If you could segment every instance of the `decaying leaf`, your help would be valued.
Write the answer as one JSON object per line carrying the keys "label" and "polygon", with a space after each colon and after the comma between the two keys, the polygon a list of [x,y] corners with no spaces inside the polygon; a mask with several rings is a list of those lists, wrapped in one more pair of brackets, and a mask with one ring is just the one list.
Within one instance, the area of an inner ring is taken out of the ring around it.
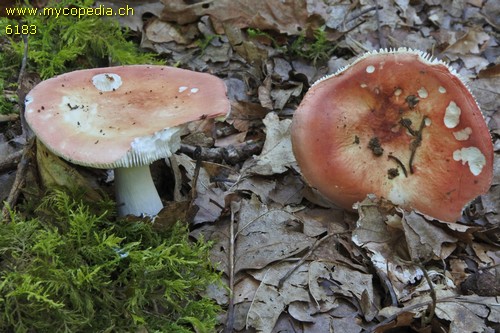
{"label": "decaying leaf", "polygon": [[62,188],[73,189],[78,188],[85,191],[85,196],[91,200],[98,202],[104,200],[100,193],[90,186],[90,183],[72,166],[51,152],[37,139],[36,151],[36,155],[38,170],[42,183],[45,188]]}
{"label": "decaying leaf", "polygon": [[179,44],[187,44],[188,42],[183,34],[172,24],[158,19],[153,19],[145,28],[145,35],[151,42],[158,43],[166,43],[174,41]]}
{"label": "decaying leaf", "polygon": [[327,312],[338,306],[338,298],[349,298],[354,296],[359,303],[368,304],[365,315],[371,319],[375,313],[372,307],[374,296],[372,282],[372,275],[358,272],[345,266],[332,263],[315,261],[310,264],[309,271],[309,290],[317,305],[320,312]]}
{"label": "decaying leaf", "polygon": [[250,2],[242,0],[232,0],[193,3],[179,0],[161,0],[165,5],[165,10],[163,14],[163,18],[168,21],[175,21],[181,24],[192,22],[201,16],[208,15],[212,17],[217,32],[221,33],[221,24],[225,23],[240,29],[248,27],[258,28],[262,30],[269,30],[274,29],[284,33],[293,34],[298,34],[312,27],[319,26],[318,18],[321,19],[320,14],[326,15],[326,7],[312,7],[308,6],[308,2],[304,0],[295,0],[284,2],[270,2],[263,0],[257,0]]}
{"label": "decaying leaf", "polygon": [[[459,333],[487,332],[492,333],[495,331],[485,323],[486,320],[497,324],[500,320],[500,303],[496,298],[492,297],[487,298],[475,296],[457,296],[456,293],[449,291],[441,291],[437,290],[437,300],[435,314],[439,318],[450,322],[449,332]],[[379,311],[379,315],[389,318],[394,316],[398,317],[404,313],[413,313],[415,318],[422,316],[425,310],[432,301],[428,295],[413,298],[404,308],[388,307]]]}
{"label": "decaying leaf", "polygon": [[[428,286],[414,289],[406,288],[410,285],[422,281],[424,274],[419,264],[428,261],[434,257],[445,259],[450,252],[445,244],[457,242],[457,238],[451,235],[445,230],[431,223],[421,216],[414,212],[405,214],[401,217],[394,215],[395,209],[388,203],[369,196],[368,198],[358,205],[358,209],[360,217],[352,237],[354,243],[369,251],[372,264],[378,272],[389,279],[399,300],[408,299],[414,292],[427,290]],[[448,287],[449,281],[443,284]]]}
{"label": "decaying leaf", "polygon": [[[199,208],[194,218],[193,223],[212,222],[218,219],[225,205],[223,191],[212,182],[209,175],[205,169],[201,166],[196,185],[196,189],[197,195],[193,204]],[[175,155],[174,156],[178,164],[182,166],[186,171],[191,181],[194,173],[196,163],[185,154]]]}
{"label": "decaying leaf", "polygon": [[261,154],[253,159],[248,160],[243,167],[243,173],[249,174],[270,175],[284,172],[294,165],[296,162],[292,150],[290,136],[291,119],[279,120],[279,117],[274,113],[268,113],[263,121],[266,127],[266,140]]}
{"label": "decaying leaf", "polygon": [[251,200],[243,200],[241,203],[241,208],[238,214],[238,222],[235,261],[235,273],[245,269],[260,269],[272,262],[287,258],[301,252],[312,245],[314,239],[303,234],[296,227],[297,223],[291,214],[281,210],[275,210],[269,209],[264,205],[253,195]]}
{"label": "decaying leaf", "polygon": [[409,214],[405,214],[402,220],[402,223],[404,227],[405,235],[411,257],[416,262],[429,260],[434,256],[438,257],[442,259],[446,259],[446,256],[443,255],[442,248],[443,243],[455,243],[458,239],[448,234],[442,229],[435,226],[420,215],[414,212],[410,212]]}
{"label": "decaying leaf", "polygon": [[[131,3],[131,0],[126,2],[127,6],[133,10],[133,15],[118,15],[115,17],[122,26],[129,28],[134,31],[141,31],[143,28],[143,15],[147,14],[151,14],[157,17],[160,16],[164,8],[163,4],[158,0],[150,0],[146,1],[138,1],[135,3]],[[119,8],[123,8],[124,2],[120,2],[120,0],[108,0],[104,1],[96,1],[96,6],[102,5],[106,8],[113,8],[116,12]]]}
{"label": "decaying leaf", "polygon": [[251,306],[248,312],[247,321],[247,327],[250,326],[262,332],[271,332],[273,329],[280,315],[288,304],[299,301],[308,302],[310,298],[307,288],[308,275],[307,270],[307,266],[299,267],[281,287],[278,286],[281,278],[291,269],[293,264],[283,262],[268,268],[253,275],[258,279],[262,281],[258,288]]}

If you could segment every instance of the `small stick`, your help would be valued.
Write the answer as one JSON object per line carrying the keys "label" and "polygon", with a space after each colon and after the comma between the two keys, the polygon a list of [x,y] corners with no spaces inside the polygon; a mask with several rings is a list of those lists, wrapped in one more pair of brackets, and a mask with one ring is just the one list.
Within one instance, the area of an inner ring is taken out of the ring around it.
{"label": "small stick", "polygon": [[431,280],[429,276],[427,271],[423,265],[419,264],[416,265],[421,269],[423,273],[430,290],[430,294],[432,301],[428,306],[429,312],[428,316],[423,316],[422,319],[424,326],[430,323],[435,314],[435,310],[437,301],[437,298],[436,293]]}
{"label": "small stick", "polygon": [[411,153],[409,161],[409,165],[410,173],[412,174],[414,173],[413,166],[413,162],[416,152],[417,148],[421,145],[422,139],[422,133],[423,129],[425,126],[425,120],[428,118],[424,116],[422,119],[420,126],[415,139],[416,140],[412,141],[410,145]]}
{"label": "small stick", "polygon": [[193,178],[192,179],[191,198],[191,202],[194,203],[194,201],[197,197],[197,189],[196,189],[202,162],[201,155],[201,147],[197,145],[193,153],[193,157],[196,161]]}
{"label": "small stick", "polygon": [[389,158],[395,161],[401,168],[406,178],[407,177],[408,177],[407,171],[404,165],[399,158],[396,157],[390,154],[389,153],[388,158]]}
{"label": "small stick", "polygon": [[5,114],[0,114],[0,123],[4,122],[8,122],[17,120],[19,117],[19,115],[17,114],[9,114],[3,115]]}
{"label": "small stick", "polygon": [[31,161],[31,151],[34,145],[35,139],[31,139],[30,141],[24,148],[21,159],[18,165],[15,179],[7,199],[5,201],[2,211],[2,217],[4,221],[8,221],[9,215],[9,208],[14,206],[18,198],[22,188],[25,184],[27,168]]}
{"label": "small stick", "polygon": [[10,170],[14,169],[19,162],[23,154],[23,153],[22,149],[18,151],[8,155],[5,159],[0,160],[0,171]]}
{"label": "small stick", "polygon": [[224,333],[232,333],[235,319],[234,314],[234,281],[235,269],[234,265],[235,239],[236,236],[234,230],[234,211],[232,208],[231,210],[230,231],[229,242],[230,240],[228,258],[229,264],[228,262],[229,288],[230,292],[226,323],[224,330]]}
{"label": "small stick", "polygon": [[384,49],[387,48],[387,43],[385,38],[383,35],[380,24],[380,18],[378,1],[376,0],[374,0],[375,6],[375,13],[377,21],[377,32],[379,40],[380,48]]}
{"label": "small stick", "polygon": [[[18,85],[17,93],[19,102],[24,106],[24,102],[26,93],[24,88],[23,82],[26,72],[27,61],[28,55],[28,36],[24,34],[22,36],[24,47],[22,61],[17,83]],[[20,112],[21,124],[23,133],[25,136],[26,140],[29,140],[32,135],[31,130],[27,124],[24,113],[24,107],[20,107]]]}

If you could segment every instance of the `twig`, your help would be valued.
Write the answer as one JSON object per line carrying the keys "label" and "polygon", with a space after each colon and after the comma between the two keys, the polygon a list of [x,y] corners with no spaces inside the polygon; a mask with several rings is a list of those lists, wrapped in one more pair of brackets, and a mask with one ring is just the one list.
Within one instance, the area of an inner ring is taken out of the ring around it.
{"label": "twig", "polygon": [[435,310],[437,301],[437,298],[435,290],[433,286],[432,281],[429,276],[427,271],[423,265],[419,264],[416,265],[421,269],[423,273],[430,290],[430,294],[432,301],[428,306],[429,312],[427,316],[423,316],[422,319],[423,324],[422,327],[424,327],[431,322],[431,321],[435,314]]}
{"label": "twig", "polygon": [[282,288],[287,279],[295,272],[297,268],[301,266],[313,253],[324,241],[333,236],[338,235],[344,234],[351,233],[351,231],[346,231],[344,232],[327,234],[327,235],[317,240],[310,248],[307,254],[304,255],[286,274],[280,279],[278,284],[278,288]]}
{"label": "twig", "polygon": [[[24,108],[20,107],[20,113],[22,130],[27,142],[28,142],[23,149],[21,159],[17,167],[16,177],[2,209],[2,217],[4,221],[8,221],[9,215],[9,208],[14,206],[18,199],[21,189],[24,185],[27,168],[31,161],[31,152],[34,145],[35,139],[30,137],[30,130],[26,122],[24,115]],[[25,94],[22,88],[22,83],[25,75],[28,53],[28,36],[23,34],[22,37],[24,44],[24,52],[18,78],[18,88],[17,93],[19,101],[24,102]]]}
{"label": "twig", "polygon": [[387,43],[385,38],[383,35],[380,24],[380,18],[378,1],[376,0],[374,0],[375,6],[375,14],[377,22],[377,31],[379,40],[380,48],[384,49],[387,48]]}
{"label": "twig", "polygon": [[[394,288],[387,274],[380,269],[374,266],[377,274],[382,281],[386,289],[390,296],[391,300],[391,305],[394,306],[398,306],[398,299],[394,290]],[[388,272],[388,262],[386,265]]]}
{"label": "twig", "polygon": [[401,168],[405,176],[405,177],[409,177],[408,176],[406,168],[399,158],[398,158],[393,155],[389,154],[388,157],[389,158],[395,161]]}
{"label": "twig", "polygon": [[383,8],[382,6],[377,5],[375,6],[369,7],[350,16],[346,19],[346,23],[348,23],[355,20],[356,19],[369,12],[374,10],[377,11]]}
{"label": "twig", "polygon": [[[419,308],[428,306],[434,301],[430,301],[421,303],[406,307],[400,308],[402,309],[398,312],[388,317],[387,318],[376,325],[367,329],[365,333],[370,333],[374,332],[379,328],[388,324],[395,320],[401,314],[405,312],[408,312]],[[457,299],[457,296],[450,296],[440,299],[439,298],[436,302],[438,303],[452,301]]]}
{"label": "twig", "polygon": [[28,144],[24,147],[21,159],[18,165],[15,179],[10,191],[8,198],[5,201],[4,206],[2,210],[2,217],[4,221],[8,221],[9,215],[9,208],[14,206],[19,196],[21,190],[25,183],[25,177],[27,168],[31,161],[31,151],[34,145],[35,139],[31,139]]}
{"label": "twig", "polygon": [[0,160],[0,172],[7,170],[11,170],[14,169],[19,162],[23,154],[23,149],[8,155],[5,159]]}
{"label": "twig", "polygon": [[234,264],[235,238],[236,236],[234,232],[234,211],[235,210],[231,209],[230,233],[229,242],[230,240],[228,257],[229,265],[228,269],[229,281],[229,288],[230,292],[229,299],[226,324],[224,329],[224,333],[232,333],[235,319],[234,314],[234,279],[235,271]]}
{"label": "twig", "polygon": [[[208,148],[202,147],[200,155],[202,160],[215,162],[224,161],[231,165],[234,165],[244,161],[251,156],[258,154],[262,151],[263,143],[262,141],[249,140],[237,145],[231,145],[226,147]],[[184,153],[188,155],[192,155],[197,147],[187,144],[181,144],[180,152]]]}
{"label": "twig", "polygon": [[421,145],[422,139],[422,133],[423,129],[425,126],[425,120],[428,118],[424,116],[422,119],[419,129],[416,133],[416,138],[411,142],[410,146],[411,152],[409,160],[409,169],[411,174],[415,173],[414,172],[413,166],[413,162],[416,152],[417,148]]}
{"label": "twig", "polygon": [[[24,88],[23,82],[26,72],[27,61],[28,55],[28,36],[23,33],[22,37],[24,45],[24,48],[22,60],[17,83],[18,85],[18,89],[17,93],[19,102],[24,106],[24,102],[26,93],[23,88]],[[25,119],[24,111],[24,107],[20,107],[20,114],[22,130],[25,137],[26,141],[28,141],[32,135],[32,133]]]}
{"label": "twig", "polygon": [[3,115],[5,114],[0,114],[0,123],[5,122],[9,122],[17,120],[19,117],[19,115],[17,114],[9,114]]}

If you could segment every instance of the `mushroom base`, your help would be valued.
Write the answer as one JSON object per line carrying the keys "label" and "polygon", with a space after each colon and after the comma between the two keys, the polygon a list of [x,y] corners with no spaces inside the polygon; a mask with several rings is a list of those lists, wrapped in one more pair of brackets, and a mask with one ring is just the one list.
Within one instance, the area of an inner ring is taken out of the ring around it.
{"label": "mushroom base", "polygon": [[161,200],[153,182],[150,171],[149,165],[127,168],[118,168],[114,169],[115,177],[115,185],[117,208],[119,216],[132,215],[139,216],[144,215],[156,215],[163,207]]}

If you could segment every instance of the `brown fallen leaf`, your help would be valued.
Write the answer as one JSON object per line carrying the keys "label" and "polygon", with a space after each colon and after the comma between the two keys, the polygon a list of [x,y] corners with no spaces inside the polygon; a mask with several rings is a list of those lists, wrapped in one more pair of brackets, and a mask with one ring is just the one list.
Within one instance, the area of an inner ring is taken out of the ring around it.
{"label": "brown fallen leaf", "polygon": [[[196,224],[204,222],[214,222],[219,218],[222,211],[225,206],[223,191],[212,181],[210,176],[203,166],[199,170],[198,178],[196,184],[196,196],[193,205],[197,207],[197,211],[192,222]],[[173,156],[178,164],[183,167],[187,174],[188,178],[192,180],[195,172],[196,162],[184,154],[179,154]]]}
{"label": "brown fallen leaf", "polygon": [[215,30],[219,33],[223,32],[221,28],[223,23],[233,26],[239,29],[250,27],[257,28],[263,30],[276,30],[283,33],[292,34],[299,34],[315,27],[321,26],[322,16],[326,16],[326,6],[309,6],[308,2],[304,0],[295,0],[283,2],[270,2],[263,0],[255,0],[250,2],[242,0],[223,0],[211,2],[205,2],[195,3],[178,0],[162,0],[165,6],[162,18],[168,21],[173,21],[183,24],[189,23],[194,21],[199,17],[207,15],[211,16],[214,22]]}
{"label": "brown fallen leaf", "polygon": [[497,265],[497,267],[487,267],[483,269],[480,269],[476,272],[470,275],[461,285],[461,289],[464,294],[475,294],[481,296],[500,296],[500,270]]}
{"label": "brown fallen leaf", "polygon": [[242,174],[248,174],[271,175],[284,172],[296,164],[292,149],[290,137],[290,132],[291,120],[289,119],[280,120],[277,114],[272,112],[267,114],[263,121],[266,127],[266,139],[264,146],[260,155],[252,159],[247,160],[243,166]]}
{"label": "brown fallen leaf", "polygon": [[144,22],[143,21],[143,15],[147,14],[151,14],[157,17],[161,15],[164,7],[162,3],[158,0],[133,1],[115,0],[108,0],[106,1],[96,1],[96,7],[101,5],[107,8],[113,8],[116,12],[119,8],[123,8],[124,4],[133,9],[133,15],[118,15],[114,17],[123,26],[129,28],[134,31],[142,31]]}
{"label": "brown fallen leaf", "polygon": [[402,220],[404,228],[406,241],[407,242],[411,257],[417,262],[421,262],[430,259],[434,256],[445,260],[450,251],[446,251],[446,256],[443,252],[443,243],[455,243],[458,239],[454,237],[441,228],[433,224],[420,215],[414,212],[409,213],[404,215]]}
{"label": "brown fallen leaf", "polygon": [[402,229],[387,224],[388,216],[392,216],[395,212],[393,207],[386,202],[376,199],[372,196],[368,196],[364,201],[358,204],[359,217],[352,235],[353,242],[367,251],[374,268],[383,276],[389,279],[399,301],[410,296],[411,292],[406,288],[409,284],[414,283],[423,278],[423,271],[416,265],[411,263],[404,232]]}
{"label": "brown fallen leaf", "polygon": [[314,261],[310,263],[309,270],[309,290],[319,308],[319,312],[327,312],[337,307],[339,298],[355,298],[358,304],[363,304],[361,307],[364,311],[365,318],[373,319],[376,312],[372,305],[374,302],[374,297],[372,281],[372,275],[361,273],[346,266],[334,263]]}
{"label": "brown fallen leaf", "polygon": [[238,224],[236,234],[235,273],[245,269],[262,269],[272,262],[284,259],[300,253],[311,246],[315,239],[307,236],[296,229],[292,220],[293,216],[285,211],[269,209],[258,200],[256,196],[252,196],[251,200],[241,200],[241,208],[238,214]]}
{"label": "brown fallen leaf", "polygon": [[102,195],[92,187],[89,183],[74,167],[51,152],[38,140],[36,140],[36,156],[38,171],[42,182],[42,186],[46,188],[62,188],[73,189],[78,188],[83,190],[85,194],[85,197],[92,201],[99,202],[103,200]]}
{"label": "brown fallen leaf", "polygon": [[299,301],[307,302],[310,298],[307,289],[308,276],[307,265],[300,266],[288,280],[279,289],[278,285],[281,277],[287,273],[293,265],[293,263],[282,262],[260,271],[253,274],[254,277],[261,281],[248,312],[246,323],[247,327],[252,327],[261,332],[271,332],[276,324],[280,315],[288,304]]}

